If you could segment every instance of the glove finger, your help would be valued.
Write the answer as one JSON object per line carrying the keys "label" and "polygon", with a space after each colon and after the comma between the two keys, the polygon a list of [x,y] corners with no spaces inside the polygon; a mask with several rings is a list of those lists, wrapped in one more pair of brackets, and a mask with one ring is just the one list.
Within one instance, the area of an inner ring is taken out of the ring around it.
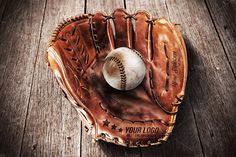
{"label": "glove finger", "polygon": [[114,50],[114,40],[111,25],[109,19],[109,17],[105,15],[105,14],[101,12],[98,12],[94,14],[92,18],[92,23],[91,27],[94,43],[96,48],[99,53],[106,53],[104,54],[99,54],[102,55],[106,55],[102,57],[104,57],[106,56],[108,52],[110,52],[113,48]]}
{"label": "glove finger", "polygon": [[116,9],[113,13],[112,15],[114,24],[115,34],[115,46],[116,48],[121,47],[127,47],[131,48],[133,47],[133,43],[132,39],[133,29],[131,20],[129,17],[128,19],[129,15],[130,14],[126,13],[123,9]]}
{"label": "glove finger", "polygon": [[[96,55],[96,50],[94,46],[91,29],[91,20],[89,15],[83,15],[79,17],[74,17],[67,20],[60,24],[55,31],[52,40],[51,45],[48,50],[48,59],[51,58],[50,63],[52,69],[58,71],[55,74],[62,77],[58,77],[62,83],[64,82],[65,89],[71,89],[67,93],[73,93],[79,97],[87,97],[88,93],[85,89],[89,88],[84,84],[82,84],[82,77],[85,72],[94,60]],[[58,66],[53,66],[56,62]],[[56,70],[60,68],[62,70]]]}
{"label": "glove finger", "polygon": [[186,82],[187,68],[186,69],[187,63],[186,50],[184,45],[183,40],[180,34],[176,29],[173,24],[165,19],[161,19],[154,21],[152,31],[153,51],[153,56],[151,56],[152,60],[151,67],[149,72],[151,89],[152,95],[158,105],[159,105],[167,112],[172,113],[176,113],[178,108],[178,104],[180,104],[182,100],[184,93],[185,86]]}
{"label": "glove finger", "polygon": [[93,61],[96,55],[96,51],[94,45],[90,28],[90,21],[89,16],[85,15],[83,15],[84,16],[70,18],[59,25],[57,29],[55,30],[51,45],[53,45],[51,47],[56,50],[57,53],[60,54],[61,58],[63,58],[63,62],[65,66],[70,65],[72,69],[78,73],[78,76],[82,75],[90,65]]}
{"label": "glove finger", "polygon": [[150,41],[151,43],[149,32],[150,34],[150,25],[149,21],[151,17],[147,12],[143,11],[139,11],[135,14],[134,19],[134,49],[138,51],[142,56],[143,58],[148,59],[149,59],[150,53]]}

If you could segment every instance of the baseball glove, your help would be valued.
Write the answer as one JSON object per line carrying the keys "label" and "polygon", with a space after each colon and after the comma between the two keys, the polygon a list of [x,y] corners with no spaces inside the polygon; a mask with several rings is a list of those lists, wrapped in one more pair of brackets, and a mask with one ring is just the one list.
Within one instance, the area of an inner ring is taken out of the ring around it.
{"label": "baseball glove", "polygon": [[[129,14],[122,9],[116,9],[110,16],[100,12],[93,14],[85,14],[67,19],[56,28],[50,41],[46,56],[46,60],[55,75],[60,86],[64,92],[66,97],[73,105],[77,110],[83,121],[86,131],[91,133],[94,139],[99,139],[120,145],[132,147],[153,145],[165,142],[172,131],[174,126],[179,105],[183,99],[187,75],[187,56],[184,41],[180,33],[171,22],[164,18],[157,19],[152,18],[150,14],[144,11],[139,11],[134,14]],[[102,74],[102,70],[105,58],[111,50],[119,47],[128,47],[137,50],[143,57],[146,67],[146,74],[142,83],[135,89],[128,91],[119,91],[114,89],[107,84]]]}

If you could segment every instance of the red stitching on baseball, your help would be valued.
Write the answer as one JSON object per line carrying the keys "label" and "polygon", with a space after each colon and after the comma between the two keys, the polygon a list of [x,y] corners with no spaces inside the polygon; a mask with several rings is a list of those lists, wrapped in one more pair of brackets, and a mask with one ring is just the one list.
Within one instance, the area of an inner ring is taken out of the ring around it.
{"label": "red stitching on baseball", "polygon": [[120,71],[121,81],[121,90],[125,90],[126,88],[126,75],[124,67],[122,63],[118,58],[113,56],[114,57],[108,57],[107,60],[110,61],[110,60],[114,61],[117,65]]}

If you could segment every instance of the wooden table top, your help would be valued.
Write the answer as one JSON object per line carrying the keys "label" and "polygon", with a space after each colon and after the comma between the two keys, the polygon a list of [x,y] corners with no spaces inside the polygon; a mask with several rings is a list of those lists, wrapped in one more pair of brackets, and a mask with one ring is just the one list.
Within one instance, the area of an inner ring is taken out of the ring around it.
{"label": "wooden table top", "polygon": [[[0,157],[15,156],[62,156],[95,157],[99,156],[106,157],[122,157],[126,156],[137,157],[149,157],[153,156],[164,157],[231,157],[236,156],[236,41],[236,0],[230,0],[154,0],[150,1],[142,0],[13,0],[9,1],[0,0]],[[187,46],[189,70],[186,95],[179,111],[175,128],[167,143],[163,145],[132,149],[118,146],[104,142],[92,142],[91,136],[86,134],[82,123],[75,110],[64,97],[52,73],[44,62],[44,55],[49,37],[59,22],[68,17],[85,13],[93,13],[98,10],[110,13],[116,8],[126,8],[127,12],[132,13],[136,10],[143,9],[149,11],[156,17],[166,17],[179,25]]]}

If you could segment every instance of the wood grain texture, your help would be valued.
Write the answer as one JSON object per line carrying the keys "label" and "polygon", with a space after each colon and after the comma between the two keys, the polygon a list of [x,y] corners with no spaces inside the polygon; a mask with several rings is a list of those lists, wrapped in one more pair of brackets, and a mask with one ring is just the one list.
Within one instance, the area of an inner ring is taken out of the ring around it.
{"label": "wood grain texture", "polygon": [[4,12],[7,2],[7,0],[0,0],[0,23],[2,19],[2,16]]}
{"label": "wood grain texture", "polygon": [[34,0],[36,1],[26,0],[19,1],[17,0],[7,2],[10,3],[6,6],[0,27],[1,36],[0,41],[0,102],[1,106],[0,113],[0,156],[19,156],[24,127],[29,99],[31,92],[32,81],[34,69],[35,60],[37,53],[41,27],[43,17],[38,15],[42,15],[44,11],[44,5],[45,1],[41,0]]}
{"label": "wood grain texture", "polygon": [[211,16],[212,20],[213,23],[217,31],[217,33],[220,39],[221,44],[222,44],[228,60],[233,71],[235,79],[236,79],[236,51],[235,53],[236,47],[236,1],[234,0],[221,0],[223,1],[217,0],[206,0],[206,4]]}
{"label": "wood grain texture", "polygon": [[[236,82],[235,77],[236,63],[235,52],[236,44],[235,0],[216,1],[212,0],[198,0],[194,1],[184,0],[157,0],[153,1],[139,0],[114,0],[110,1],[102,0],[39,0],[0,0],[0,128],[0,156],[80,156],[85,157],[132,156],[153,157],[151,156],[169,157],[181,156],[226,157],[236,156],[236,152],[234,148],[236,144],[236,124],[235,120],[236,114]],[[137,10],[147,10],[156,17],[165,17],[179,24],[187,46],[189,65],[189,73],[185,98],[180,107],[175,128],[167,143],[162,145],[145,148],[130,149],[101,141],[93,143],[91,136],[86,133],[76,111],[64,97],[57,83],[53,74],[44,62],[44,55],[49,37],[58,24],[68,17],[86,12],[91,13],[98,11],[103,11],[109,14],[116,8],[122,8],[126,7],[128,12],[133,13]]]}
{"label": "wood grain texture", "polygon": [[87,13],[94,13],[98,11],[102,11],[108,14],[110,14],[115,10],[113,9],[120,8],[124,8],[124,1],[122,0],[114,0],[110,1],[102,0],[87,0]]}
{"label": "wood grain texture", "polygon": [[44,17],[39,47],[39,52],[36,59],[32,90],[30,98],[26,123],[21,154],[21,156],[80,156],[81,122],[76,111],[66,99],[64,98],[62,93],[51,70],[45,65],[44,55],[46,51],[48,39],[49,39],[53,31],[61,21],[67,18],[78,14],[82,14],[84,9],[84,1],[80,2],[73,0],[66,1],[62,0],[51,0],[46,3],[45,9]]}
{"label": "wood grain texture", "polygon": [[[146,148],[142,148],[142,156],[146,157],[151,156],[158,156],[163,157],[168,156],[172,157],[181,155],[182,156],[197,156],[195,157],[203,156],[198,134],[192,109],[191,107],[190,98],[188,94],[188,91],[191,85],[188,80],[186,93],[185,98],[180,107],[178,113],[175,127],[171,135],[166,143],[162,145]],[[133,13],[138,10],[146,10],[151,13],[154,18],[159,18],[164,17],[168,19],[173,18],[167,7],[165,1],[149,1],[151,2],[140,0],[135,1],[131,0],[127,0],[126,5],[127,11]],[[188,53],[193,53],[191,47],[187,46]],[[185,35],[183,30],[181,33]]]}

